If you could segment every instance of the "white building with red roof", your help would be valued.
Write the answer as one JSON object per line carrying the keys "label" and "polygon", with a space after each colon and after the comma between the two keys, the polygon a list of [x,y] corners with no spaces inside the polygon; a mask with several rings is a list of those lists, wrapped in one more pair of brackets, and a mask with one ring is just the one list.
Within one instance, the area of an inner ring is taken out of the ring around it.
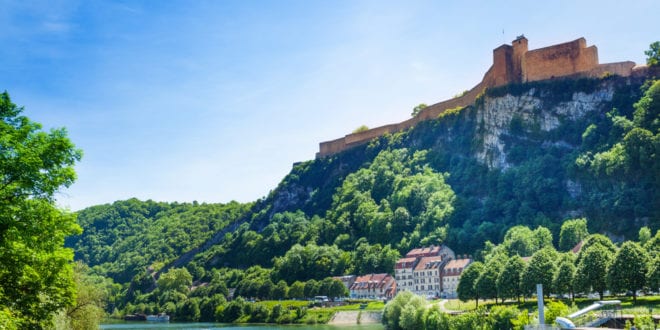
{"label": "white building with red roof", "polygon": [[358,276],[349,289],[351,298],[368,299],[378,299],[391,298],[396,287],[395,279],[390,275],[386,273],[380,274],[371,274],[360,276]]}
{"label": "white building with red roof", "polygon": [[455,259],[455,253],[448,247],[444,245],[439,246],[432,246],[428,247],[416,248],[411,250],[406,254],[406,258],[411,258],[409,257],[418,258],[426,257],[441,256],[447,258]]}
{"label": "white building with red roof", "polygon": [[442,270],[441,274],[442,290],[441,296],[445,298],[457,298],[457,288],[462,271],[472,262],[472,259],[464,258],[466,259],[457,259],[451,260],[446,264]]}
{"label": "white building with red roof", "polygon": [[428,297],[439,297],[442,289],[441,281],[441,273],[444,266],[449,260],[448,258],[444,258],[441,256],[434,256],[432,257],[424,257],[420,259],[413,271],[414,287],[411,291],[416,294]]}
{"label": "white building with red roof", "polygon": [[448,246],[442,245],[440,246],[435,246],[416,248],[409,251],[404,258],[399,259],[395,265],[395,278],[397,282],[397,291],[410,291],[417,294],[427,296],[438,296],[442,290],[441,273],[443,265],[450,260],[455,258],[455,253]]}
{"label": "white building with red roof", "polygon": [[413,291],[414,287],[413,271],[417,263],[417,258],[412,257],[408,257],[399,259],[395,265],[395,277],[397,284],[397,291]]}

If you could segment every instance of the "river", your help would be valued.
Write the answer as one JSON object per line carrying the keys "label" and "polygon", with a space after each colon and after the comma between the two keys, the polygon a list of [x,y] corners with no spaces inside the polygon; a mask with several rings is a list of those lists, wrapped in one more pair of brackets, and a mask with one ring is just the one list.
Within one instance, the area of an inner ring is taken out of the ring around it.
{"label": "river", "polygon": [[264,330],[268,329],[279,330],[344,330],[382,330],[385,328],[381,325],[376,325],[372,324],[368,325],[273,325],[269,324],[259,325],[243,325],[215,323],[158,323],[136,322],[122,322],[124,323],[101,324],[99,329],[106,330],[152,330],[157,329],[180,330]]}

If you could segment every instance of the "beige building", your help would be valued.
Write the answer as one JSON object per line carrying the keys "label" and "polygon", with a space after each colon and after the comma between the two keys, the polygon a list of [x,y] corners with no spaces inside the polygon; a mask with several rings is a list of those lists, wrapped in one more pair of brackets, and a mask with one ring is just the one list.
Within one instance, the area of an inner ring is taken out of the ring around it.
{"label": "beige building", "polygon": [[393,277],[385,272],[381,274],[371,274],[357,277],[349,289],[351,298],[366,299],[380,299],[391,298],[395,290],[396,283]]}
{"label": "beige building", "polygon": [[444,266],[449,260],[440,256],[435,256],[433,257],[424,257],[420,259],[413,271],[414,285],[414,289],[410,291],[416,294],[428,297],[439,297],[441,293],[442,287],[440,280],[441,280],[441,273]]}
{"label": "beige building", "polygon": [[455,253],[448,246],[443,245],[439,246],[435,246],[416,248],[409,251],[404,258],[399,259],[395,265],[395,277],[397,284],[397,291],[410,291],[419,295],[434,297],[439,296],[442,290],[441,273],[443,265],[455,257]]}
{"label": "beige building", "polygon": [[463,271],[472,261],[472,259],[466,259],[457,259],[449,261],[444,267],[441,272],[442,292],[440,296],[444,298],[457,298],[457,288],[459,281],[461,275]]}
{"label": "beige building", "polygon": [[409,258],[403,258],[399,259],[395,265],[395,277],[398,291],[413,291],[414,287],[413,271],[417,263],[417,258],[411,257]]}

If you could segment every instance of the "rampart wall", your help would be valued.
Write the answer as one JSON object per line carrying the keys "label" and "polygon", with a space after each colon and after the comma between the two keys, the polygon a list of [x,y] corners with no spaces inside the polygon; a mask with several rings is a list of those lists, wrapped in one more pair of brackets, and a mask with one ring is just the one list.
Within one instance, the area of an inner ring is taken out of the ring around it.
{"label": "rampart wall", "polygon": [[598,57],[596,46],[586,47],[586,41],[583,37],[574,41],[552,46],[529,51],[524,54],[522,60],[523,74],[523,81],[535,81],[549,79],[574,74],[574,73],[588,71],[598,66]]}
{"label": "rampart wall", "polygon": [[513,83],[527,82],[565,77],[575,78],[584,77],[598,78],[608,73],[623,76],[633,75],[635,63],[630,61],[604,64],[599,64],[596,46],[586,47],[586,40],[582,38],[569,42],[530,51],[527,50],[527,40],[523,35],[513,41],[513,46],[503,45],[493,50],[493,64],[485,74],[481,82],[461,96],[434,104],[424,109],[416,116],[400,123],[387,125],[352,134],[333,140],[320,143],[320,147],[316,157],[323,157],[335,154],[352,147],[366,143],[385,134],[399,132],[410,128],[422,121],[436,118],[444,111],[473,104],[477,97],[487,88]]}

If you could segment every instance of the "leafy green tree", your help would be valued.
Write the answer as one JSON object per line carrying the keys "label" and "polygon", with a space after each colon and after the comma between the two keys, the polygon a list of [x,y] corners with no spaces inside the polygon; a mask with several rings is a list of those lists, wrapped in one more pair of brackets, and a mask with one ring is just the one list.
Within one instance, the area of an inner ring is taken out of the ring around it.
{"label": "leafy green tree", "polygon": [[176,316],[177,320],[189,322],[196,322],[200,320],[201,314],[200,305],[199,307],[200,299],[196,297],[194,298],[186,299],[177,306],[177,311]]}
{"label": "leafy green tree", "polygon": [[579,264],[584,256],[586,251],[591,247],[595,245],[599,245],[606,249],[612,256],[616,253],[617,249],[615,245],[611,241],[608,237],[601,234],[592,234],[585,239],[583,244],[578,254],[578,257],[575,263]]}
{"label": "leafy green tree", "polygon": [[497,303],[498,294],[497,285],[496,285],[498,277],[501,271],[502,266],[498,259],[493,259],[486,263],[483,270],[480,274],[475,284],[475,290],[478,292],[480,297],[486,299],[492,299],[494,298]]}
{"label": "leafy green tree", "polygon": [[496,306],[491,308],[489,312],[489,317],[492,321],[492,330],[508,330],[512,329],[513,323],[511,322],[519,317],[520,311],[516,308],[512,306]]}
{"label": "leafy green tree", "polygon": [[502,244],[510,255],[514,255],[516,254],[522,257],[531,256],[536,250],[536,243],[534,239],[533,231],[525,226],[519,225],[510,228],[506,233]]}
{"label": "leafy green tree", "polygon": [[385,307],[383,313],[383,323],[389,330],[408,329],[420,329],[420,322],[422,317],[418,310],[423,309],[427,302],[420,296],[418,296],[409,291],[405,291],[396,295],[394,299],[388,302]]}
{"label": "leafy green tree", "polygon": [[556,318],[560,316],[565,316],[569,314],[569,307],[561,301],[549,301],[546,306],[547,310],[545,314],[545,324],[553,324]]}
{"label": "leafy green tree", "polygon": [[559,250],[564,252],[570,250],[589,235],[587,227],[587,218],[581,218],[579,219],[566,220],[562,225],[560,231],[559,246]]}
{"label": "leafy green tree", "polygon": [[496,283],[498,294],[503,300],[508,299],[517,299],[519,300],[522,293],[520,288],[522,273],[525,267],[525,264],[522,258],[518,254],[510,257],[499,274]]}
{"label": "leafy green tree", "polygon": [[546,248],[550,248],[554,249],[552,242],[553,240],[552,234],[549,229],[544,227],[540,226],[533,231],[533,238],[535,245],[535,251],[537,251]]}
{"label": "leafy green tree", "polygon": [[291,298],[296,299],[300,299],[305,298],[305,283],[299,281],[295,281],[290,287],[288,293],[288,297]]}
{"label": "leafy green tree", "polygon": [[316,296],[319,290],[319,286],[317,281],[312,279],[311,279],[304,284],[304,295],[306,298],[310,298]]}
{"label": "leafy green tree", "polygon": [[652,257],[660,256],[660,230],[658,230],[657,232],[656,230],[656,235],[651,238],[644,246],[645,249],[650,255]]}
{"label": "leafy green tree", "polygon": [[637,291],[645,287],[649,264],[649,257],[645,250],[637,243],[632,241],[626,241],[617,252],[611,264],[608,269],[607,276],[607,280],[608,286],[613,293],[620,293],[626,291],[632,291],[633,297],[633,302],[636,303]]}
{"label": "leafy green tree", "polygon": [[438,304],[433,304],[430,308],[426,309],[423,319],[424,319],[425,328],[428,330],[450,330],[450,323],[449,316],[441,310]]}
{"label": "leafy green tree", "polygon": [[467,267],[466,267],[462,273],[458,283],[457,290],[458,298],[463,301],[474,299],[478,307],[478,299],[482,297],[476,288],[476,284],[482,272],[484,271],[485,267],[483,263],[477,261],[472,263]]}
{"label": "leafy green tree", "polygon": [[226,299],[223,295],[219,294],[215,294],[209,297],[203,297],[200,303],[200,321],[205,322],[210,322],[215,321],[215,312],[217,308],[222,306],[226,304]]}
{"label": "leafy green tree", "polygon": [[73,252],[63,246],[66,236],[81,233],[73,214],[55,208],[54,197],[60,188],[70,186],[76,178],[73,166],[81,157],[81,153],[69,140],[65,129],[54,129],[49,132],[41,131],[41,125],[22,115],[23,109],[12,103],[8,94],[4,92],[0,96],[0,265],[0,313],[10,314],[22,328],[44,328],[50,324],[54,312],[74,304],[75,290],[72,265]]}
{"label": "leafy green tree", "polygon": [[647,285],[652,291],[657,292],[660,288],[660,256],[656,256],[650,263],[649,267],[649,271],[647,275]]}
{"label": "leafy green tree", "polygon": [[573,299],[574,295],[574,284],[576,269],[574,262],[571,257],[564,257],[560,262],[556,272],[553,278],[553,292],[560,294],[570,294]]}
{"label": "leafy green tree", "polygon": [[275,286],[273,289],[272,294],[272,298],[275,299],[283,299],[287,298],[287,294],[289,289],[288,286],[284,280],[280,280]]}
{"label": "leafy green tree", "polygon": [[328,296],[333,298],[344,297],[348,296],[349,295],[349,291],[347,287],[342,283],[342,281],[335,279],[333,279],[333,280],[330,287],[328,292]]}
{"label": "leafy green tree", "polygon": [[607,276],[607,271],[612,259],[612,255],[608,248],[600,244],[594,244],[581,252],[582,255],[577,267],[576,280],[576,288],[581,292],[591,292],[592,290],[598,292],[601,300],[603,299],[603,294],[607,286],[606,280]]}
{"label": "leafy green tree", "polygon": [[172,268],[167,272],[161,275],[157,281],[157,285],[159,289],[163,292],[170,291],[170,290],[179,292],[184,293],[188,292],[189,288],[192,284],[192,276],[186,268]]}
{"label": "leafy green tree", "polygon": [[352,133],[354,134],[363,132],[369,130],[369,127],[365,125],[362,125],[360,126],[354,130],[353,131]]}
{"label": "leafy green tree", "polygon": [[556,268],[555,263],[557,256],[557,252],[551,248],[544,248],[544,249],[537,251],[532,257],[526,266],[521,277],[522,291],[525,295],[529,295],[534,292],[535,292],[536,284],[542,284],[544,289],[544,294],[549,294],[552,290],[553,276]]}
{"label": "leafy green tree", "polygon": [[652,233],[650,229],[646,226],[645,226],[641,228],[640,229],[638,235],[638,239],[641,246],[643,246],[651,239],[652,235]]}
{"label": "leafy green tree", "polygon": [[656,41],[651,44],[650,43],[649,50],[648,50],[643,53],[648,56],[647,59],[647,65],[650,66],[656,66],[660,65],[660,41]]}
{"label": "leafy green tree", "polygon": [[105,315],[104,311],[105,303],[107,296],[105,279],[97,275],[91,275],[89,267],[79,261],[74,264],[74,278],[76,289],[76,295],[75,304],[68,307],[57,315],[55,320],[56,328],[59,327],[76,330],[92,329],[96,329]]}
{"label": "leafy green tree", "polygon": [[412,117],[416,117],[421,111],[428,107],[428,105],[421,103],[413,108],[411,115]]}

